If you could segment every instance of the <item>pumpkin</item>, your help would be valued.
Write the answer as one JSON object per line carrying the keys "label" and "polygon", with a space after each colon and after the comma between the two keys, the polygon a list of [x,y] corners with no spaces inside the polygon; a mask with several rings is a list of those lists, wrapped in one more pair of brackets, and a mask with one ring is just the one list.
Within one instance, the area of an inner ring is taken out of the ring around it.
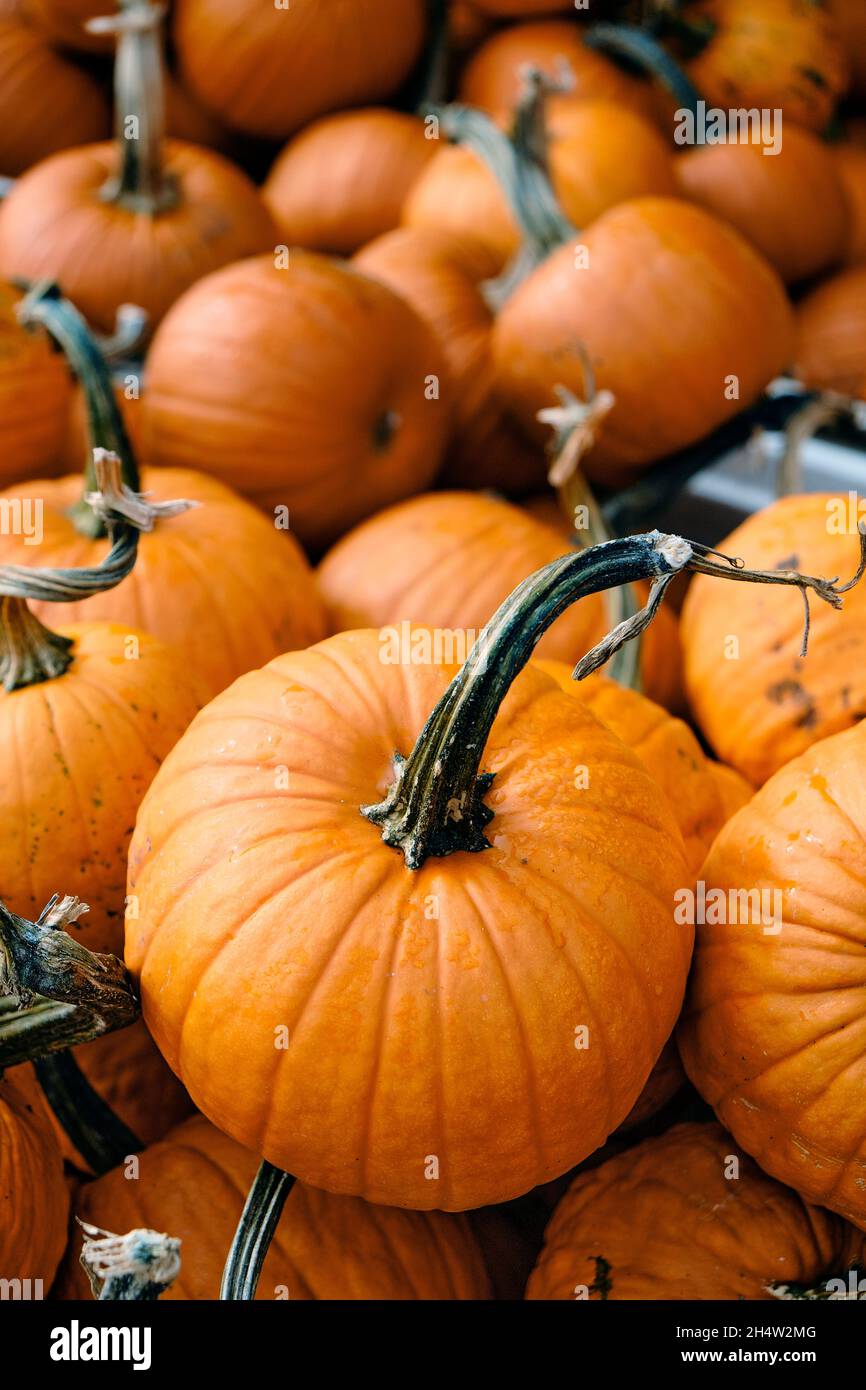
{"label": "pumpkin", "polygon": [[[405,621],[418,621],[455,635],[455,651],[465,651],[509,592],[523,579],[570,548],[560,532],[524,514],[520,508],[494,497],[460,492],[444,492],[420,496],[373,517],[342,539],[324,558],[317,573],[332,631],[364,627],[393,628]],[[593,594],[567,610],[539,641],[536,656],[574,663],[607,630],[604,598]],[[677,689],[679,658],[676,625],[663,609],[645,639],[642,672],[648,692],[662,701]]]}
{"label": "pumpkin", "polygon": [[586,44],[578,26],[561,20],[540,20],[498,30],[483,43],[470,58],[462,72],[459,85],[459,99],[487,111],[499,121],[507,120],[517,107],[523,87],[522,71],[527,65],[541,70],[554,80],[566,63],[574,82],[573,95],[579,98],[599,98],[651,116],[651,101],[646,86]]}
{"label": "pumpkin", "polygon": [[425,125],[420,118],[397,111],[375,108],[329,115],[313,123],[293,139],[275,161],[262,190],[283,241],[289,245],[350,255],[370,240],[398,225],[403,204],[415,179],[437,150],[435,141],[425,138]]}
{"label": "pumpkin", "polygon": [[639,198],[611,208],[574,241],[562,245],[526,277],[502,308],[493,331],[493,353],[501,390],[524,428],[537,432],[537,412],[556,403],[555,387],[564,387],[581,400],[585,394],[584,368],[587,357],[598,387],[612,392],[616,402],[583,466],[588,476],[611,485],[624,481],[643,465],[693,443],[743,409],[786,364],[792,352],[793,327],[791,310],[776,273],[734,231],[701,209],[669,198]]}
{"label": "pumpkin", "polygon": [[857,397],[863,395],[863,385],[866,378],[866,265],[845,270],[818,285],[797,304],[796,329],[795,373],[807,386],[821,390],[830,389]]}
{"label": "pumpkin", "polygon": [[145,447],[151,458],[164,465],[203,467],[265,508],[287,507],[292,531],[314,550],[322,547],[370,512],[426,486],[436,473],[449,428],[446,369],[432,332],[397,295],[369,278],[318,255],[292,252],[290,270],[278,269],[270,256],[238,263],[202,280],[179,301],[156,333],[147,361],[147,389],[143,402]]}
{"label": "pumpkin", "polygon": [[[150,28],[140,28],[141,9],[121,12],[115,19],[122,49],[115,67],[117,144],[90,145],[56,154],[36,165],[19,180],[0,207],[0,274],[30,280],[55,279],[89,320],[110,332],[120,303],[134,303],[143,308],[156,323],[185,288],[200,277],[229,262],[272,248],[278,237],[256,187],[240,170],[217,154],[192,145],[161,141],[163,120],[158,26],[162,11],[149,6]],[[125,127],[133,115],[139,119],[140,139],[125,139]]]}
{"label": "pumpkin", "polygon": [[[681,622],[687,694],[699,725],[718,755],[758,787],[787,761],[829,734],[849,727],[866,714],[866,684],[860,675],[859,646],[866,603],[866,589],[860,584],[847,594],[841,613],[820,605],[812,614],[808,657],[797,653],[794,636],[803,621],[801,598],[766,586],[745,589],[735,606],[719,600],[719,590],[698,574],[689,587]],[[856,548],[846,520],[847,499],[815,493],[783,498],[750,517],[718,547],[726,554],[741,556],[750,567],[771,570],[794,568],[810,574],[846,574]]]}
{"label": "pumpkin", "polygon": [[28,14],[34,24],[52,43],[78,51],[90,53],[111,52],[113,46],[110,35],[90,32],[85,25],[90,21],[118,9],[118,0],[68,0],[25,0]]}
{"label": "pumpkin", "polygon": [[[297,1183],[289,1194],[260,1280],[258,1298],[300,1300],[475,1300],[489,1298],[489,1281],[467,1216],[422,1213],[372,1206],[354,1198],[335,1196]],[[163,1301],[217,1299],[222,1269],[257,1163],[256,1156],[196,1115],[142,1155],[139,1181],[129,1182],[120,1168],[82,1187],[76,1199],[76,1213],[81,1220],[104,1229],[127,1229],[146,1226],[169,1230],[182,1241],[181,1271]],[[87,1279],[78,1262],[76,1238],[59,1277],[56,1293],[62,1301],[88,1297]]]}
{"label": "pumpkin", "polygon": [[[552,616],[547,586],[556,586],[558,608],[585,592],[671,572],[690,561],[691,548],[652,535],[557,559],[503,605],[458,676],[433,628],[409,628],[405,648],[376,629],[343,633],[242,678],[209,705],[165,763],[137,820],[128,885],[140,911],[127,925],[126,959],[140,986],[144,1015],[161,1051],[204,1113],[274,1164],[318,1186],[388,1204],[457,1210],[503,1201],[566,1170],[597,1147],[629,1112],[673,1027],[690,952],[689,929],[673,923],[670,897],[687,873],[677,824],[639,760],[585,708],[532,666],[513,678]],[[351,1019],[353,1049],[335,1048],[334,1018]],[[275,1028],[289,1038],[273,1090]]]}
{"label": "pumpkin", "polygon": [[762,0],[757,8],[753,0],[700,0],[685,7],[681,17],[686,25],[709,25],[711,35],[700,52],[685,65],[688,74],[710,107],[781,109],[787,130],[792,123],[819,133],[823,132],[850,80],[847,56],[832,19],[812,0]]}
{"label": "pumpkin", "polygon": [[14,176],[59,150],[105,138],[110,130],[110,108],[98,80],[52,49],[39,32],[26,19],[22,5],[16,0],[0,0],[0,174]]}
{"label": "pumpkin", "polygon": [[765,256],[787,283],[813,276],[842,260],[849,232],[849,209],[845,186],[831,149],[808,131],[789,124],[776,154],[768,154],[766,146],[756,143],[733,143],[697,146],[676,160],[676,170],[683,195],[730,223]]}
{"label": "pumpkin", "polygon": [[[573,225],[582,227],[619,202],[647,195],[674,195],[677,191],[671,158],[662,136],[640,115],[609,100],[559,97],[550,101],[547,122],[549,145],[547,159],[553,191],[564,215]],[[403,224],[443,231],[468,238],[481,238],[498,256],[500,267],[520,249],[521,232],[495,177],[472,150],[446,146],[417,178],[404,207]]]}
{"label": "pumpkin", "polygon": [[866,261],[866,150],[852,141],[846,141],[830,146],[837,170],[847,197],[849,215],[844,259],[847,264],[859,264]]}
{"label": "pumpkin", "polygon": [[684,722],[636,691],[628,689],[601,675],[579,682],[572,679],[571,667],[563,661],[541,660],[536,663],[554,678],[559,686],[579,699],[637,755],[668,799],[683,837],[689,871],[696,876],[712,842],[725,820],[724,806],[715,778],[695,736]]}
{"label": "pumpkin", "polygon": [[22,297],[20,291],[0,282],[0,481],[4,486],[34,474],[57,472],[61,466],[72,388],[62,360],[53,350],[50,340],[41,328],[25,329],[16,315]]}
{"label": "pumpkin", "polygon": [[773,1288],[817,1285],[826,1278],[841,1277],[862,1257],[863,1237],[843,1221],[808,1205],[795,1194],[768,1178],[736,1145],[719,1125],[686,1123],[645,1142],[576,1177],[548,1223],[543,1250],[526,1290],[529,1300],[648,1300],[652,1301],[773,1300]]}
{"label": "pumpkin", "polygon": [[662,1111],[687,1084],[675,1039],[672,1037],[666,1044],[634,1106],[620,1126],[616,1134],[622,1134],[645,1124]]}
{"label": "pumpkin", "polygon": [[707,765],[713,778],[722,801],[724,820],[728,820],[751,799],[754,789],[745,777],[729,766],[712,759],[707,759]]}
{"label": "pumpkin", "polygon": [[497,393],[490,348],[493,314],[485,299],[482,284],[495,270],[495,261],[480,243],[428,229],[399,228],[369,243],[355,258],[355,266],[398,293],[429,325],[446,360],[453,399],[454,430],[440,478],[444,484],[475,488],[495,487],[498,491],[517,495],[543,483],[547,466],[543,451],[528,444],[510,422]]}
{"label": "pumpkin", "polygon": [[18,1297],[39,1299],[48,1292],[66,1245],[69,1196],[64,1176],[62,1159],[39,1087],[28,1068],[17,1067],[0,1075],[0,1263],[4,1280],[41,1281],[42,1288],[25,1287]]}
{"label": "pumpkin", "polygon": [[422,46],[425,24],[424,0],[332,0],[325,8],[316,0],[293,0],[290,7],[263,6],[259,0],[234,0],[229,8],[220,0],[176,0],[173,31],[182,77],[200,101],[229,125],[249,135],[283,140],[317,117],[334,110],[377,101],[393,93],[407,75]]}
{"label": "pumpkin", "polygon": [[[686,1073],[739,1143],[772,1176],[794,1188],[805,1200],[826,1206],[866,1230],[866,1173],[863,1001],[866,990],[866,898],[862,875],[863,787],[866,764],[866,725],[826,737],[780,769],[719,834],[703,868],[707,900],[688,998],[678,1035]],[[747,911],[739,906],[745,892],[751,895]]]}

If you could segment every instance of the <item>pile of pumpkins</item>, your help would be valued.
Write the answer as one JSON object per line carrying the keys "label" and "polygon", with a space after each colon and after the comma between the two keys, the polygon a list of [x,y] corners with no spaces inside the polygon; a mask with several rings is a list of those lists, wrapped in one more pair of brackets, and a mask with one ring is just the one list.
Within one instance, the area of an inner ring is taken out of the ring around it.
{"label": "pile of pumpkins", "polygon": [[[735,418],[785,372],[811,388],[866,399],[866,13],[859,0],[695,0],[679,16],[705,37],[697,54],[662,42],[706,103],[783,112],[779,153],[749,143],[677,147],[670,91],[592,39],[592,21],[620,19],[615,2],[583,14],[568,0],[291,0],[171,0],[167,19],[146,1],[33,0],[0,0],[0,465],[0,595],[10,566],[67,571],[100,564],[110,543],[91,505],[93,448],[116,450],[129,491],[196,504],[142,534],[132,575],[78,603],[31,598],[29,612],[72,644],[63,674],[10,679],[0,695],[0,895],[8,910],[34,923],[54,893],[77,895],[91,910],[67,929],[89,950],[124,956],[141,998],[142,1020],[76,1048],[81,1073],[142,1144],[135,1164],[96,1174],[52,1113],[30,1061],[0,1076],[0,1276],[40,1281],[59,1300],[90,1297],[76,1218],[111,1233],[146,1227],[181,1239],[181,1271],[164,1298],[213,1299],[249,1186],[262,1159],[296,1176],[258,1282],[258,1298],[680,1300],[826,1296],[826,1283],[866,1264],[866,667],[866,581],[812,614],[807,655],[801,655],[802,597],[782,585],[728,586],[709,573],[674,588],[645,635],[632,685],[570,670],[610,627],[606,598],[590,592],[554,618],[524,611],[532,660],[479,681],[459,738],[434,746],[466,648],[517,586],[582,543],[548,484],[546,411],[568,398],[592,421],[578,468],[587,484],[611,492]],[[719,544],[754,570],[848,577],[857,566],[857,506],[818,493],[781,496]],[[413,859],[407,846],[459,762],[444,831]],[[116,349],[118,312],[134,303],[148,316],[143,364]],[[79,315],[34,318],[25,286],[53,281]],[[13,670],[22,628],[0,597],[0,653]],[[114,44],[117,140],[109,140]],[[762,909],[728,920],[743,895]],[[113,395],[101,355],[116,358]]]}

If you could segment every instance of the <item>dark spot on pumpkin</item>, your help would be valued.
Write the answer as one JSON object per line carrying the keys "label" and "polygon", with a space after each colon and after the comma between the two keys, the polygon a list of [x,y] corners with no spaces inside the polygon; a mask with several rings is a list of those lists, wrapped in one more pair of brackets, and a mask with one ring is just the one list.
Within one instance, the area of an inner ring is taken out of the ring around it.
{"label": "dark spot on pumpkin", "polygon": [[612,1291],[611,1264],[599,1255],[594,1257],[588,1257],[595,1262],[595,1278],[589,1286],[590,1294],[596,1293],[602,1300],[606,1300]]}
{"label": "dark spot on pumpkin", "polygon": [[810,83],[823,90],[826,90],[828,85],[824,76],[819,70],[809,67],[804,67],[800,66],[799,71]]}
{"label": "dark spot on pumpkin", "polygon": [[777,561],[774,567],[777,570],[799,570],[799,557],[797,553],[793,553]]}
{"label": "dark spot on pumpkin", "polygon": [[401,418],[398,413],[392,410],[387,410],[380,415],[373,424],[371,436],[374,449],[378,452],[382,452],[388,448],[393,440],[401,424]]}

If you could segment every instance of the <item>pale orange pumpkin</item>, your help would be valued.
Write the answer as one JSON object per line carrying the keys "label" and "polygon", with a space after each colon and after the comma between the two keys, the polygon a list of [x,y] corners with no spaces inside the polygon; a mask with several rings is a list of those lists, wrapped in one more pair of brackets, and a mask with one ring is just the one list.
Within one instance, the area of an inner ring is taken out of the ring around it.
{"label": "pale orange pumpkin", "polygon": [[866,378],[866,265],[857,265],[826,280],[799,301],[796,310],[796,329],[795,374],[809,387],[833,390],[857,397],[863,397]]}
{"label": "pale orange pumpkin", "polygon": [[347,255],[399,224],[403,204],[413,183],[436,152],[436,142],[425,137],[425,123],[417,116],[379,108],[333,114],[311,124],[292,140],[275,161],[264,184],[263,194],[284,243]]}

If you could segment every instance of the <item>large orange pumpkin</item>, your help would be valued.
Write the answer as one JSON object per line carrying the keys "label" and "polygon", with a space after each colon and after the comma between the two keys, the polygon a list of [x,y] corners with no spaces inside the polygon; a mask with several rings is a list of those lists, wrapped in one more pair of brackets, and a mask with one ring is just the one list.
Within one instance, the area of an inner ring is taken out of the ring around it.
{"label": "large orange pumpkin", "polygon": [[[348,632],[243,678],[208,707],[167,762],[138,820],[128,882],[140,912],[127,926],[126,960],[140,981],[144,1014],[160,1048],[205,1114],[272,1162],[326,1189],[419,1208],[462,1209],[506,1199],[564,1171],[596,1148],[629,1112],[672,1028],[690,952],[689,929],[673,925],[671,894],[687,873],[676,823],[638,759],[582,706],[533,667],[519,675],[489,733],[483,733],[506,683],[497,646],[463,683],[447,768],[439,739],[440,706],[401,776],[401,798],[433,759],[444,823],[425,796],[418,825],[384,833],[359,812],[382,798],[394,779],[394,749],[407,751],[457,669],[440,661],[432,630],[415,628],[406,665],[376,631]],[[478,759],[496,781],[460,790]],[[352,1030],[352,1052],[334,1047],[336,1019]],[[275,1028],[290,1039],[275,1071]],[[478,726],[482,689],[497,691]],[[511,628],[500,636],[511,663],[515,650]],[[620,542],[616,551],[642,552],[646,543]],[[583,574],[592,562],[578,555],[567,562]],[[231,979],[233,1008],[222,1006]],[[455,753],[465,770],[452,777]]]}
{"label": "large orange pumpkin", "polygon": [[526,429],[538,432],[537,411],[556,404],[556,387],[565,387],[581,400],[586,396],[584,370],[587,357],[599,388],[612,391],[616,402],[583,466],[590,477],[618,483],[649,462],[691,444],[742,410],[787,363],[792,351],[793,327],[791,309],[776,273],[735,231],[699,208],[668,198],[641,198],[611,208],[576,239],[554,251],[520,285],[501,310],[494,329],[493,348],[501,390]]}
{"label": "large orange pumpkin", "polygon": [[[416,621],[457,634],[455,651],[460,652],[460,633],[471,642],[516,584],[570,548],[559,530],[534,520],[519,508],[494,497],[459,492],[423,495],[375,516],[350,533],[327,554],[319,567],[319,584],[333,631],[361,627],[394,627],[405,621]],[[536,655],[573,663],[604,634],[607,626],[605,604],[601,595],[590,595],[566,611],[540,640]],[[674,697],[678,686],[679,657],[676,624],[663,608],[645,640],[642,673],[647,692],[664,703]]]}
{"label": "large orange pumpkin", "polygon": [[698,944],[688,998],[679,1031],[680,1049],[690,1078],[743,1148],[768,1172],[812,1202],[831,1208],[866,1230],[866,1026],[866,892],[862,871],[865,824],[866,725],[821,740],[781,769],[721,831],[702,870],[707,896],[706,923],[698,926]]}
{"label": "large orange pumpkin", "polygon": [[450,425],[446,369],[432,332],[396,294],[367,277],[315,254],[291,253],[290,268],[280,270],[269,256],[242,262],[204,279],[183,297],[158,330],[147,360],[148,387],[143,402],[145,442],[150,457],[164,465],[204,468],[266,508],[287,507],[292,531],[313,548],[323,547],[364,516],[429,484],[437,468]]}
{"label": "large orange pumpkin", "polygon": [[[0,274],[29,280],[56,279],[88,319],[105,330],[112,329],[119,304],[138,303],[155,323],[190,283],[226,263],[273,248],[277,239],[271,219],[253,182],[229,161],[200,147],[171,141],[162,149],[163,109],[157,27],[162,11],[140,7],[116,16],[123,48],[116,65],[116,100],[117,142],[64,151],[33,167],[19,180],[0,207]],[[126,139],[126,123],[134,116],[139,122],[140,138]],[[140,28],[141,13],[151,15],[152,29]]]}
{"label": "large orange pumpkin", "polygon": [[29,23],[19,0],[0,0],[0,175],[15,176],[57,151],[107,137],[110,129],[110,109],[98,80],[53,49],[38,30]]}
{"label": "large orange pumpkin", "polygon": [[[693,580],[683,609],[682,626],[686,687],[697,721],[720,757],[758,786],[786,762],[826,735],[847,728],[866,714],[866,685],[859,656],[866,601],[866,589],[861,583],[847,594],[842,612],[814,604],[807,658],[798,654],[795,636],[803,621],[801,596],[764,586],[745,589],[733,607],[707,577],[699,575]],[[853,536],[848,528],[848,499],[818,493],[784,498],[750,517],[719,545],[722,552],[742,557],[748,566],[766,570],[794,568],[810,574],[848,574],[856,557],[856,516]]]}
{"label": "large orange pumpkin", "polygon": [[[490,1288],[482,1257],[467,1217],[378,1207],[296,1184],[286,1203],[259,1281],[259,1299],[322,1300],[476,1300],[490,1297]],[[181,1272],[163,1300],[215,1300],[219,1295],[221,1273],[257,1162],[257,1158],[197,1115],[140,1156],[140,1179],[130,1182],[119,1168],[80,1189],[75,1212],[81,1220],[109,1231],[145,1227],[166,1230],[181,1240]],[[55,1291],[60,1300],[88,1298],[88,1284],[77,1258],[79,1239],[74,1239]]]}
{"label": "large orange pumpkin", "polygon": [[686,64],[688,74],[710,107],[781,109],[786,123],[801,125],[820,134],[825,129],[849,81],[848,59],[832,19],[812,0],[762,0],[759,6],[752,0],[699,0],[686,6],[681,18],[687,23],[710,24],[710,37],[700,53]]}
{"label": "large orange pumpkin", "polygon": [[329,115],[305,128],[278,156],[264,185],[263,194],[284,243],[347,255],[399,224],[402,207],[413,183],[437,150],[436,142],[425,137],[425,125],[419,117],[388,109],[373,108]]}
{"label": "large orange pumpkin", "polygon": [[795,374],[808,386],[820,389],[830,389],[858,397],[863,395],[866,382],[866,265],[858,265],[821,283],[798,303],[796,321],[797,337],[795,359]]}
{"label": "large orange pumpkin", "polygon": [[285,139],[313,119],[336,109],[373,102],[391,94],[406,76],[420,50],[424,34],[424,0],[333,0],[325,7],[317,0],[293,0],[290,6],[263,5],[260,0],[234,0],[229,7],[221,0],[176,0],[173,34],[183,77],[195,95],[217,115],[242,132],[271,139]]}
{"label": "large orange pumpkin", "polygon": [[777,153],[766,153],[770,147],[755,143],[731,143],[700,146],[686,152],[676,162],[676,172],[684,195],[731,224],[761,252],[787,282],[796,282],[825,270],[842,260],[849,234],[850,211],[846,190],[831,149],[808,131],[790,125],[785,127]]}
{"label": "large orange pumpkin", "polygon": [[62,359],[54,352],[49,338],[41,328],[24,329],[18,318],[17,310],[22,298],[20,291],[0,282],[0,483],[5,485],[35,474],[58,472],[61,465],[72,392],[71,384]]}
{"label": "large orange pumpkin", "polygon": [[354,258],[358,268],[395,290],[430,325],[448,365],[449,389],[453,394],[454,429],[441,477],[446,484],[475,488],[491,487],[513,496],[543,484],[548,466],[542,449],[527,442],[509,419],[497,392],[490,347],[493,314],[483,294],[483,283],[496,269],[496,260],[480,242],[427,229],[406,227],[397,229],[370,243]]}
{"label": "large orange pumpkin", "polygon": [[4,1280],[41,1281],[42,1288],[26,1285],[18,1297],[38,1299],[47,1294],[66,1245],[69,1196],[64,1176],[62,1159],[39,1086],[27,1067],[18,1067],[0,1075],[0,1264]]}
{"label": "large orange pumpkin", "polygon": [[789,1286],[815,1287],[828,1278],[841,1278],[863,1257],[863,1236],[842,1220],[812,1207],[761,1172],[718,1125],[688,1123],[676,1127],[576,1177],[548,1224],[543,1251],[526,1290],[530,1300],[645,1300],[654,1301],[771,1300]]}

